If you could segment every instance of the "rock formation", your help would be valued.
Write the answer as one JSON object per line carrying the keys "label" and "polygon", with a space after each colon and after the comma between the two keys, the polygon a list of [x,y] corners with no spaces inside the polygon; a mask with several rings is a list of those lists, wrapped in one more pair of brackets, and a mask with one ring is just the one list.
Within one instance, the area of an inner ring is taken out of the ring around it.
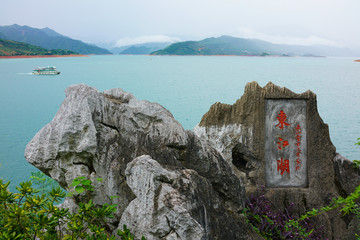
{"label": "rock formation", "polygon": [[[233,173],[220,154],[190,131],[185,131],[167,110],[158,104],[137,100],[134,96],[119,89],[114,89],[100,93],[95,89],[81,84],[67,88],[65,100],[53,120],[36,134],[28,144],[25,152],[26,160],[60,183],[63,188],[69,189],[73,179],[79,176],[89,177],[96,185],[92,200],[98,204],[110,203],[110,196],[120,196],[115,200],[119,207],[113,225],[117,225],[121,219],[135,220],[127,223],[135,233],[150,234],[148,239],[183,239],[184,235],[192,239],[216,239],[226,235],[230,239],[248,239],[249,234],[253,234],[245,224],[240,212],[244,205],[245,193],[243,184]],[[132,212],[144,217],[153,210],[153,215],[139,226],[135,216],[129,216]],[[147,164],[142,161],[131,161],[141,155],[149,155],[153,160]],[[189,222],[188,227],[179,225],[176,219]],[[140,188],[149,189],[145,200]],[[153,205],[153,209],[140,208],[148,203]],[[131,172],[140,173],[137,179],[132,178]],[[165,221],[168,217],[166,222],[155,224],[157,220]],[[101,182],[95,181],[99,177],[105,180]],[[148,167],[154,169],[155,173],[149,172]],[[187,186],[181,183],[192,180]],[[205,187],[196,189],[197,184]],[[165,200],[158,194],[165,194]],[[86,201],[80,197],[77,201]],[[155,226],[143,226],[147,223]],[[198,229],[191,229],[196,225]]]}
{"label": "rock formation", "polygon": [[[265,167],[265,119],[264,112],[266,99],[305,99],[307,103],[307,124],[308,130],[307,163],[308,187],[302,188],[278,188],[266,187],[266,196],[271,200],[275,208],[282,209],[292,203],[296,204],[299,215],[314,208],[328,205],[333,198],[340,196],[347,197],[360,183],[360,171],[354,168],[351,162],[338,154],[329,137],[328,125],[323,122],[317,111],[316,96],[313,92],[309,91],[301,94],[297,94],[285,88],[281,88],[271,83],[262,88],[255,82],[246,85],[245,94],[232,105],[215,103],[203,117],[199,125],[195,127],[194,132],[201,138],[206,140],[208,144],[218,150],[233,169],[234,173],[244,182],[247,195],[251,194],[260,186],[266,186]],[[353,239],[356,230],[357,220],[354,216],[343,217],[339,211],[331,211],[317,218],[317,226],[324,225],[325,235],[330,239]]]}
{"label": "rock formation", "polygon": [[[247,85],[243,96],[233,105],[217,103],[210,108],[194,131],[185,131],[169,112],[158,104],[138,100],[131,94],[119,89],[113,89],[100,93],[95,89],[82,84],[71,86],[66,89],[66,97],[54,119],[36,134],[26,147],[25,156],[30,163],[60,183],[63,188],[68,189],[74,178],[81,176],[89,177],[96,185],[92,197],[94,202],[98,204],[110,203],[110,196],[120,196],[114,200],[120,206],[112,223],[114,231],[126,223],[137,236],[145,235],[149,240],[166,239],[256,239],[260,238],[245,221],[244,217],[241,213],[247,194],[251,194],[262,185],[266,185],[265,178],[264,114],[265,100],[269,98],[294,99],[306,99],[308,118],[308,136],[312,144],[308,145],[308,186],[304,188],[266,188],[267,195],[276,208],[284,208],[287,204],[296,203],[299,214],[329,204],[333,197],[349,195],[360,182],[359,171],[353,168],[351,162],[336,153],[329,137],[328,128],[323,122],[317,112],[315,94],[309,91],[302,94],[296,94],[285,88],[280,88],[270,83],[262,89],[255,81]],[[340,213],[334,211],[317,218],[318,224],[324,224],[326,236],[330,239],[352,239],[356,228],[356,220],[352,215],[344,219]],[[64,202],[72,207],[77,204],[69,199]],[[86,201],[85,196],[77,196],[76,201]],[[103,182],[97,182],[96,178],[103,178]]]}

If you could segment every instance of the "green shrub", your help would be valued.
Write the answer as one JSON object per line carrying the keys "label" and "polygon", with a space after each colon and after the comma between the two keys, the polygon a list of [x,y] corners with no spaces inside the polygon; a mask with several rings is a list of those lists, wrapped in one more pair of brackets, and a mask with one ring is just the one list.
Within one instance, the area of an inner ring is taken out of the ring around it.
{"label": "green shrub", "polygon": [[60,187],[60,186],[56,181],[51,178],[47,176],[43,173],[39,171],[37,172],[31,172],[31,174],[30,179],[33,184],[36,185],[36,189],[40,191],[38,192],[41,194],[47,193],[45,192],[51,191],[52,188]]}
{"label": "green shrub", "polygon": [[[10,182],[5,182],[0,179],[0,240],[33,239],[55,240],[60,239],[66,240],[71,239],[103,240],[107,239],[112,240],[116,238],[111,233],[111,229],[107,223],[108,219],[112,218],[117,206],[107,204],[97,207],[91,200],[86,203],[80,202],[76,212],[70,214],[69,209],[57,207],[55,204],[61,202],[67,193],[59,187],[52,187],[50,191],[46,189],[51,185],[51,180],[44,180],[46,177],[40,174],[33,174],[31,179],[40,185],[40,189],[32,188],[32,181],[22,182],[17,188],[18,194],[8,191]],[[87,193],[93,190],[92,182],[83,177],[79,177],[74,180],[72,186],[75,186],[75,191],[70,193],[71,196],[77,193]],[[124,224],[124,231],[119,230],[117,234],[123,240],[133,240],[134,236]],[[146,240],[143,236],[141,240]]]}

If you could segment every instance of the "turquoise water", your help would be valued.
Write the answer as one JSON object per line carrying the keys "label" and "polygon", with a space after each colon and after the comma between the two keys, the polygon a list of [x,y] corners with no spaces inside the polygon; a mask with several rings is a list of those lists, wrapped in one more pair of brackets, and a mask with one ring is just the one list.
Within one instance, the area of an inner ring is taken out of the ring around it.
{"label": "turquoise water", "polygon": [[[300,93],[309,89],[317,94],[319,112],[324,122],[329,124],[331,138],[339,153],[350,159],[360,159],[360,147],[354,145],[360,134],[360,65],[347,58],[281,58],[239,57],[171,56],[121,56],[97,56],[74,58],[0,59],[0,164],[0,178],[11,180],[14,185],[29,178],[31,171],[37,170],[24,160],[24,150],[26,145],[39,130],[53,118],[65,96],[64,91],[68,85],[84,83],[101,91],[112,88],[120,88],[132,93],[138,98],[160,103],[169,110],[185,129],[192,129],[200,120],[202,115],[217,101],[232,104],[243,94],[245,83],[256,80],[262,87],[269,81],[281,86],[285,86],[294,91]],[[35,66],[57,66],[61,74],[57,76],[38,76],[29,74]]]}

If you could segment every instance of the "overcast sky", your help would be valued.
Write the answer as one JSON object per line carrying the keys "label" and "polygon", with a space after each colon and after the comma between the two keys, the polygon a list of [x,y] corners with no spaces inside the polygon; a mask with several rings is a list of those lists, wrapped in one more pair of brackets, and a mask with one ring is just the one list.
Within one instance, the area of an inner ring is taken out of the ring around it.
{"label": "overcast sky", "polygon": [[145,42],[191,40],[198,40],[208,37],[215,37],[223,35],[228,35],[237,37],[254,38],[270,41],[276,43],[300,44],[304,45],[321,44],[344,47],[360,47],[360,0],[60,0],[3,0],[0,18],[0,25],[8,25],[17,24],[40,28],[48,27],[64,35],[87,42],[96,42],[116,41],[119,46]]}

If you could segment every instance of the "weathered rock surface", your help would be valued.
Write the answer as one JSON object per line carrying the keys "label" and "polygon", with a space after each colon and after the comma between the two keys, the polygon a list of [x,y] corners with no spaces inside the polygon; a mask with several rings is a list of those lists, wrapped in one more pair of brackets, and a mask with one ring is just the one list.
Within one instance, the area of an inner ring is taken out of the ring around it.
{"label": "weathered rock surface", "polygon": [[[52,121],[37,133],[27,146],[25,156],[30,163],[60,183],[67,190],[75,177],[88,176],[95,183],[95,190],[92,197],[94,202],[99,204],[110,203],[110,196],[120,196],[114,200],[120,205],[113,224],[119,224],[120,218],[134,220],[126,223],[137,233],[148,234],[154,239],[185,239],[178,236],[187,236],[191,239],[217,239],[223,236],[237,236],[233,239],[246,239],[252,234],[239,212],[244,206],[244,187],[220,154],[190,131],[185,131],[167,110],[158,104],[137,100],[134,96],[119,89],[114,89],[100,93],[95,89],[82,84],[68,87],[66,91],[66,98]],[[177,206],[177,199],[169,196],[167,204],[168,212],[153,212],[156,216],[146,216],[151,209],[144,208],[147,203],[155,205],[163,196],[158,194],[172,193],[173,189],[182,198],[186,192],[187,198]],[[149,163],[130,164],[127,173],[133,171],[141,173],[136,181],[124,172],[127,166],[133,159],[142,155],[148,155],[157,161],[148,159]],[[161,225],[145,226],[158,220],[165,221],[167,216],[173,231],[168,237],[163,236],[168,229]],[[185,230],[175,223],[176,219],[192,222],[199,229]],[[140,229],[136,222],[138,217],[128,215],[135,212],[146,219]],[[152,195],[142,196],[141,188],[148,189]],[[223,223],[227,223],[231,230],[225,232],[220,226],[225,227]],[[147,167],[157,169],[160,173],[149,173]],[[161,176],[169,178],[174,184],[160,182],[165,180]],[[197,184],[201,184],[205,187],[196,189]],[[156,180],[150,178],[157,175],[161,177]],[[97,182],[96,178],[103,178],[103,182]],[[189,190],[184,182],[195,181],[189,183]],[[76,201],[85,201],[81,196]],[[162,169],[166,168],[176,172]],[[207,195],[209,199],[202,197]],[[145,203],[143,197],[147,197]]]}
{"label": "weathered rock surface", "polygon": [[156,239],[215,239],[219,238],[226,239],[249,239],[249,235],[245,234],[246,230],[242,229],[245,225],[239,218],[239,222],[234,225],[233,216],[225,209],[216,193],[212,188],[210,181],[205,178],[200,176],[196,171],[188,169],[172,171],[163,167],[149,156],[144,155],[137,158],[129,163],[125,172],[128,184],[137,197],[128,205],[123,214],[119,226],[126,224],[132,229],[135,229],[137,235],[144,234],[149,240]]}
{"label": "weathered rock surface", "polygon": [[[247,194],[251,194],[260,186],[266,186],[265,167],[265,119],[264,112],[266,99],[305,99],[307,103],[307,122],[308,132],[307,161],[308,187],[302,188],[266,188],[266,194],[271,200],[275,208],[283,209],[293,202],[297,207],[297,214],[302,214],[306,211],[328,205],[333,198],[340,196],[346,197],[360,184],[359,171],[354,169],[350,161],[346,160],[335,152],[335,148],[330,140],[328,127],[322,120],[317,112],[316,95],[310,91],[301,94],[297,94],[285,88],[281,88],[271,83],[262,88],[254,81],[246,86],[244,95],[233,105],[215,103],[203,117],[199,125],[195,127],[194,132],[201,138],[206,140],[208,144],[218,150],[229,164],[238,177],[244,181]],[[326,237],[330,239],[354,239],[356,220],[354,216],[343,217],[339,211],[333,211],[323,215],[317,219],[318,226],[324,224]]]}

